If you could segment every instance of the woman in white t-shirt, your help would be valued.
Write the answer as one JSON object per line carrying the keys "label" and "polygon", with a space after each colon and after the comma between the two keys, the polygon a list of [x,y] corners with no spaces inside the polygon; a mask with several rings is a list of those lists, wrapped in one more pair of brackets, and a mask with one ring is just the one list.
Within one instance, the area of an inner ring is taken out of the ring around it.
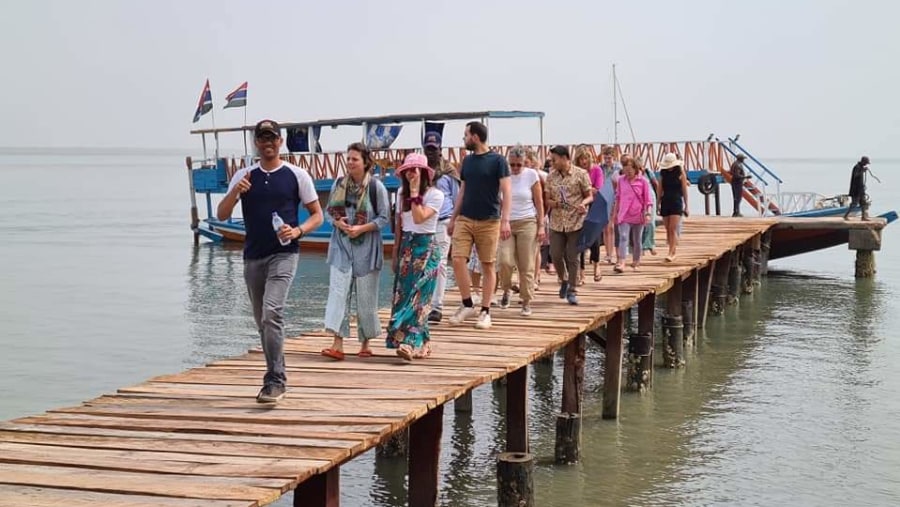
{"label": "woman in white t-shirt", "polygon": [[500,286],[503,291],[500,302],[500,308],[508,308],[512,283],[512,274],[514,269],[518,269],[520,293],[522,304],[521,315],[526,316],[532,315],[530,305],[534,295],[534,280],[536,244],[543,240],[545,235],[543,221],[537,218],[544,216],[541,182],[537,171],[525,167],[525,149],[520,146],[515,146],[509,151],[508,158],[511,175],[511,201],[510,224],[512,234],[509,238],[500,242],[498,253],[498,261],[500,272]]}
{"label": "woman in white t-shirt", "polygon": [[426,357],[430,354],[428,316],[441,260],[440,249],[435,240],[439,210],[443,204],[444,194],[432,186],[434,171],[429,167],[426,156],[414,153],[407,156],[403,164],[396,171],[403,185],[397,197],[398,234],[395,238],[393,254],[393,264],[395,276],[391,315],[387,333],[386,346],[397,350],[397,355],[407,360],[415,358]]}

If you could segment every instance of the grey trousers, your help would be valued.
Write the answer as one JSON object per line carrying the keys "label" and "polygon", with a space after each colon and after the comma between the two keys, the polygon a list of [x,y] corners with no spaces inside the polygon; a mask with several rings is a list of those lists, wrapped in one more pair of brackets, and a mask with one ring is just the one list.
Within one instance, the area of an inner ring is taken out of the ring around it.
{"label": "grey trousers", "polygon": [[330,283],[325,315],[325,329],[342,338],[348,338],[350,334],[351,297],[355,291],[357,298],[357,334],[360,342],[380,337],[381,333],[381,325],[378,315],[379,306],[378,302],[380,275],[380,270],[371,272],[367,275],[359,277],[354,277],[351,271],[344,272],[331,265],[330,270]]}
{"label": "grey trousers", "polygon": [[579,256],[578,245],[582,231],[580,229],[576,231],[563,232],[551,230],[550,235],[550,244],[551,258],[560,280],[568,282],[568,289],[570,293],[575,290],[577,286],[579,263]]}
{"label": "grey trousers", "polygon": [[244,278],[247,286],[255,321],[260,335],[262,348],[266,358],[267,372],[263,380],[264,384],[286,384],[286,379],[283,347],[284,343],[284,306],[297,268],[299,255],[295,253],[279,253],[260,259],[246,259],[244,263]]}

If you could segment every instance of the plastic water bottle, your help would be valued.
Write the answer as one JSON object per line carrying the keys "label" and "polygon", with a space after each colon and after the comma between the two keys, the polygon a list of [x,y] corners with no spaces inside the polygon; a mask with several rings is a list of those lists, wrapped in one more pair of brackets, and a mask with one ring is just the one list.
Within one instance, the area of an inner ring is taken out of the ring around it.
{"label": "plastic water bottle", "polygon": [[[280,230],[285,223],[281,217],[279,216],[277,212],[272,212],[272,224],[273,228],[277,235]],[[283,240],[279,238],[279,241],[282,246],[286,246],[290,244],[291,240]]]}

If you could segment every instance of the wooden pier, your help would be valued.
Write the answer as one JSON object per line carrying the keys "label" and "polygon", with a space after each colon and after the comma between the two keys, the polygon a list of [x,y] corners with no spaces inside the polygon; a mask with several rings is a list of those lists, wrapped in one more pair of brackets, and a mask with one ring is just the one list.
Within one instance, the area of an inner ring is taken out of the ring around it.
{"label": "wooden pier", "polygon": [[[556,285],[545,275],[530,318],[519,317],[517,307],[492,312],[494,327],[488,332],[443,324],[432,328],[433,357],[408,363],[374,343],[375,357],[333,361],[318,355],[332,340],[326,333],[309,333],[286,342],[289,396],[275,407],[258,405],[254,398],[266,366],[259,350],[180,373],[162,376],[71,407],[0,423],[0,506],[250,506],[263,506],[294,490],[294,506],[334,507],[339,504],[339,465],[399,434],[408,435],[409,506],[434,506],[438,495],[438,476],[443,408],[448,401],[466,397],[473,388],[506,376],[506,450],[499,464],[526,467],[530,464],[527,395],[527,365],[565,348],[564,384],[557,427],[557,461],[577,461],[586,338],[605,346],[603,418],[617,418],[622,387],[640,391],[652,383],[654,341],[661,346],[665,366],[682,367],[695,330],[752,286],[764,267],[774,230],[799,226],[776,219],[691,218],[685,225],[676,262],[664,263],[663,255],[646,257],[640,270],[615,275],[606,267],[603,281],[579,287],[579,306],[571,306],[556,297]],[[881,231],[886,221],[837,223],[824,218],[828,228]],[[665,300],[664,337],[653,340],[654,312],[658,297]],[[637,306],[639,336],[625,337],[626,314]],[[451,292],[446,299],[452,304],[458,298]],[[871,252],[878,245],[863,242]]]}

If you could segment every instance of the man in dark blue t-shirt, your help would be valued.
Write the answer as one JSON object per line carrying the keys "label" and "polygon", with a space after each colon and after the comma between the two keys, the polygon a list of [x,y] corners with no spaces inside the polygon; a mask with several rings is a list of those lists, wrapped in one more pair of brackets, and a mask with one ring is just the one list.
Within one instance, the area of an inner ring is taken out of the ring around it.
{"label": "man in dark blue t-shirt", "polygon": [[[218,220],[228,220],[240,199],[245,228],[244,276],[268,368],[256,401],[263,403],[273,403],[283,398],[286,388],[286,380],[283,349],[284,335],[284,321],[283,310],[298,263],[299,239],[322,225],[323,215],[311,177],[305,170],[282,161],[279,156],[282,140],[278,124],[270,120],[262,120],[254,129],[255,144],[261,159],[258,163],[238,171],[231,180],[228,191],[217,207]],[[301,202],[309,213],[309,218],[298,226],[298,209]],[[276,213],[284,223],[277,232],[272,225]]]}
{"label": "man in dark blue t-shirt", "polygon": [[464,158],[460,172],[461,185],[448,230],[452,237],[451,247],[454,272],[462,300],[462,305],[450,319],[451,324],[459,324],[476,315],[471,293],[471,281],[467,266],[473,245],[481,264],[482,280],[482,296],[481,309],[475,327],[479,329],[491,328],[490,304],[496,283],[494,264],[500,239],[507,239],[511,233],[509,220],[511,205],[511,186],[509,165],[504,157],[489,150],[487,144],[487,127],[479,122],[471,122],[466,125],[464,140],[466,149],[473,152]]}

